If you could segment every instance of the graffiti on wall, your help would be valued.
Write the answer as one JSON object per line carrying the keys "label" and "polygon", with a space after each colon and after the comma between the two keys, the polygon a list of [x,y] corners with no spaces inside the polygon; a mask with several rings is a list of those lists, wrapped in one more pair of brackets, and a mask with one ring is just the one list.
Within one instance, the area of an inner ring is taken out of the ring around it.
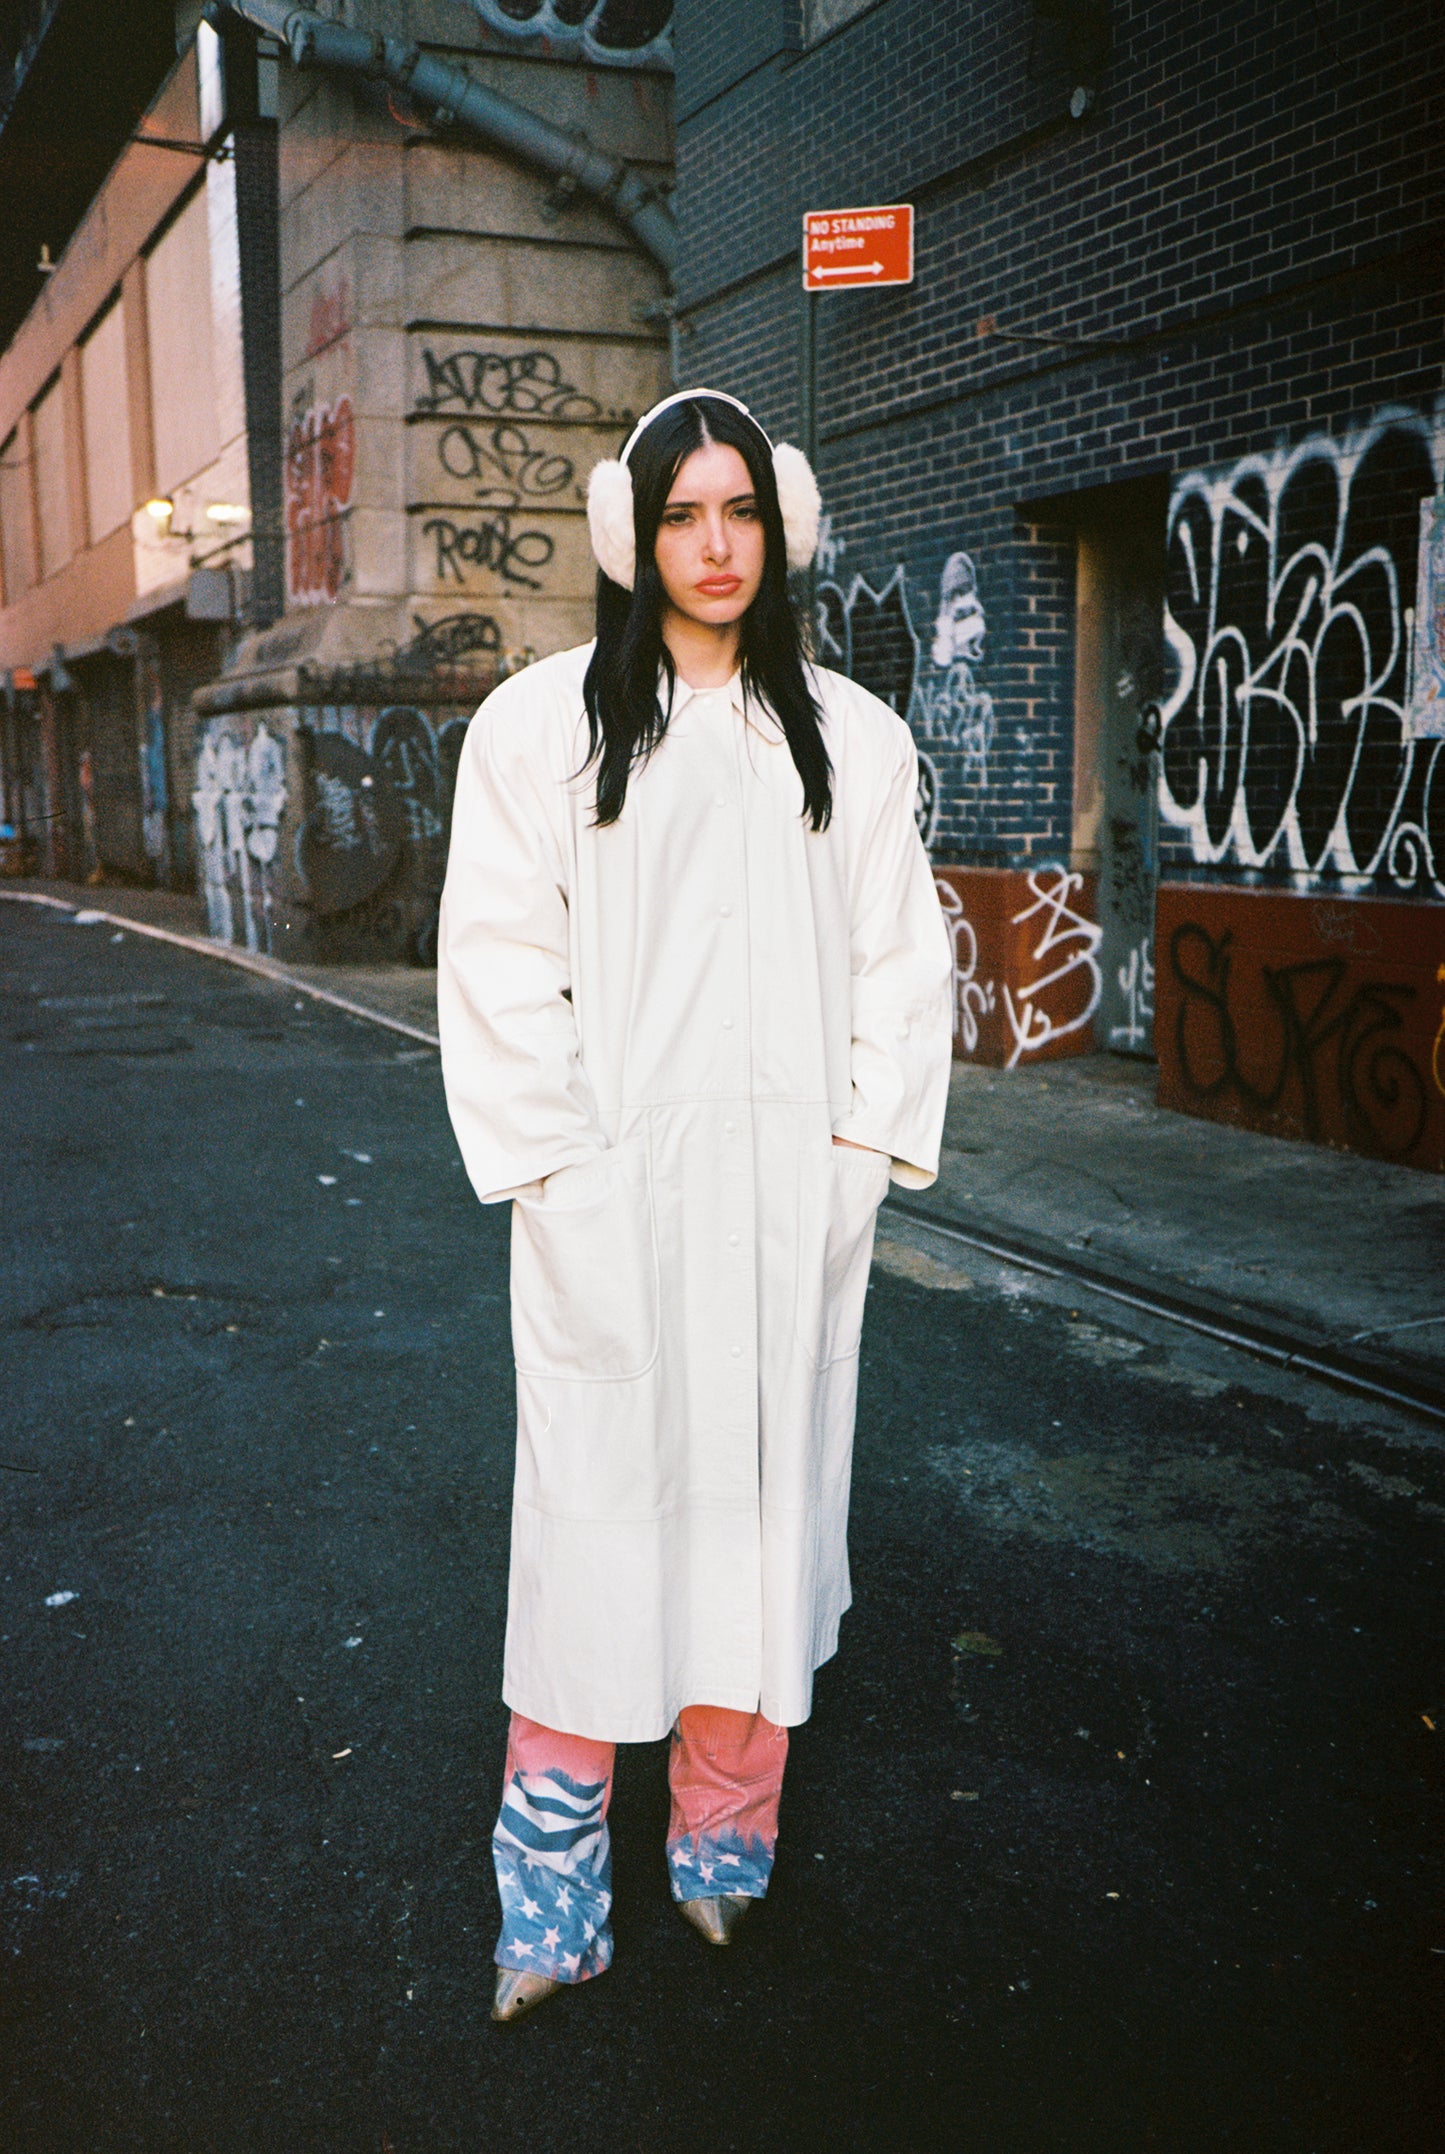
{"label": "graffiti on wall", "polygon": [[1006,1066],[1014,1069],[1026,1055],[1035,1055],[1088,1028],[1098,1004],[1102,982],[1097,956],[1102,930],[1071,902],[1081,893],[1084,878],[1059,863],[1032,870],[1027,878],[1031,901],[1013,916],[1014,926],[1030,926],[1032,971],[1014,987],[1004,983],[1003,1002],[1011,1040]]}
{"label": "graffiti on wall", "polygon": [[1013,1069],[1026,1061],[1086,1050],[1103,983],[1098,956],[1102,930],[1089,914],[1094,899],[1091,880],[1059,863],[1045,863],[1027,872],[959,867],[936,870],[935,884],[952,943],[955,1052]]}
{"label": "graffiti on wall", "polygon": [[[1403,1159],[1416,1148],[1426,1127],[1428,1101],[1424,1077],[1400,1038],[1415,988],[1405,981],[1353,976],[1349,959],[1341,955],[1275,966],[1238,951],[1232,929],[1213,936],[1204,925],[1186,921],[1174,929],[1170,942],[1170,967],[1181,996],[1175,1039],[1180,1077],[1192,1099],[1207,1103],[1227,1095],[1257,1116],[1279,1110],[1292,1095],[1303,1134],[1317,1142],[1328,1134],[1324,1092],[1332,1084],[1342,1113],[1347,1140],[1368,1151]],[[1241,988],[1261,990],[1275,1022],[1269,1028],[1250,1021],[1241,1010]],[[1247,984],[1240,976],[1251,969],[1256,978]]]}
{"label": "graffiti on wall", "polygon": [[1133,945],[1124,963],[1116,967],[1116,979],[1122,1003],[1122,1017],[1109,1025],[1109,1043],[1113,1048],[1130,1051],[1146,1048],[1152,1036],[1155,978],[1153,938],[1150,933]]}
{"label": "graffiti on wall", "polygon": [[1302,880],[1445,896],[1445,741],[1417,738],[1410,721],[1411,656],[1420,502],[1435,492],[1445,449],[1443,428],[1408,410],[1391,408],[1349,436],[1313,436],[1296,447],[1246,457],[1223,472],[1194,472],[1179,482],[1170,505],[1166,636],[1175,677],[1162,712],[1161,817],[1184,833],[1197,862],[1286,869]]}
{"label": "graffiti on wall", "polygon": [[987,789],[989,753],[996,729],[992,696],[977,686],[974,669],[982,661],[987,622],[978,594],[975,564],[965,551],[950,555],[941,575],[938,607],[930,649],[930,670],[915,681],[912,721],[923,739],[962,749],[961,781],[972,777],[982,789]]}
{"label": "graffiti on wall", "polygon": [[308,360],[315,358],[349,335],[351,326],[351,298],[350,281],[344,273],[333,281],[323,278],[313,293],[303,357]]}
{"label": "graffiti on wall", "polygon": [[414,407],[424,413],[455,411],[521,419],[564,421],[621,426],[631,422],[632,413],[610,409],[566,380],[557,356],[541,348],[513,355],[488,349],[468,348],[442,355],[424,347],[421,356],[427,382]]}
{"label": "graffiti on wall", "polygon": [[[528,511],[580,507],[584,499],[575,458],[557,443],[558,426],[624,426],[631,415],[610,409],[568,379],[556,355],[541,348],[513,354],[473,347],[445,353],[424,346],[420,356],[425,379],[412,407],[417,418],[446,421],[428,440],[441,497],[450,511],[428,515],[421,532],[428,544],[431,580],[446,588],[465,588],[473,573],[489,573],[518,590],[540,591],[543,572],[555,557],[556,540],[550,532],[526,521]],[[460,492],[467,505],[449,508]]]}
{"label": "graffiti on wall", "polygon": [[495,511],[461,524],[450,517],[432,516],[423,523],[423,535],[434,544],[434,579],[441,585],[465,586],[469,570],[490,571],[518,588],[536,591],[543,587],[538,572],[549,564],[556,549],[552,535],[537,529],[514,529],[512,516],[506,511]]}
{"label": "graffiti on wall", "polygon": [[544,39],[551,50],[570,55],[576,54],[596,65],[670,67],[672,63],[671,26],[674,0],[468,0],[485,23],[509,39]]}
{"label": "graffiti on wall", "polygon": [[139,766],[141,785],[142,831],[143,848],[160,887],[170,888],[172,880],[169,826],[169,790],[166,757],[165,705],[158,644],[153,636],[143,635],[137,639],[136,681],[139,704]]}
{"label": "graffiti on wall", "polygon": [[997,728],[992,697],[977,682],[987,628],[973,557],[961,549],[949,554],[942,571],[926,656],[914,622],[907,570],[901,563],[877,586],[861,573],[845,578],[839,571],[846,542],[833,536],[830,518],[823,518],[813,641],[822,663],[855,679],[908,720],[919,752],[918,822],[926,846],[935,843],[945,773],[952,786],[988,788],[989,755]]}
{"label": "graffiti on wall", "polygon": [[201,736],[193,795],[198,854],[210,936],[226,942],[243,941],[248,950],[270,952],[273,944],[273,873],[280,821],[287,801],[284,749],[262,719],[251,725],[244,718],[229,716],[210,721]]}
{"label": "graffiti on wall", "polygon": [[1445,979],[1445,908],[1370,896],[1335,896],[1235,886],[1163,883],[1158,897],[1158,1018],[1155,1030],[1161,1105],[1279,1135],[1338,1145],[1378,1157],[1445,1172],[1445,1096],[1440,1059],[1445,1020],[1440,991]]}
{"label": "graffiti on wall", "polygon": [[324,922],[352,914],[352,925],[380,940],[405,941],[412,955],[428,962],[435,954],[436,913],[444,873],[452,797],[469,714],[436,717],[414,704],[400,703],[376,709],[353,705],[311,707],[301,710],[301,728],[308,738],[314,803],[296,834],[296,864],[314,914]]}
{"label": "graffiti on wall", "polygon": [[561,495],[571,502],[583,498],[575,480],[575,464],[570,457],[534,444],[520,425],[505,420],[482,425],[454,419],[441,431],[436,443],[436,458],[445,475],[468,490],[481,507],[516,511],[526,500],[554,504]]}
{"label": "graffiti on wall", "polygon": [[968,917],[962,893],[951,883],[940,877],[934,880],[950,937],[953,965],[953,1032],[958,1045],[966,1056],[976,1054],[980,1041],[980,1022],[993,1013],[996,1007],[996,982],[979,978],[979,943],[976,929]]}
{"label": "graffiti on wall", "polygon": [[335,601],[345,577],[345,514],[352,501],[356,453],[355,422],[351,398],[344,393],[331,402],[316,401],[309,387],[299,394],[285,440],[284,484],[288,596],[292,604],[319,604]]}

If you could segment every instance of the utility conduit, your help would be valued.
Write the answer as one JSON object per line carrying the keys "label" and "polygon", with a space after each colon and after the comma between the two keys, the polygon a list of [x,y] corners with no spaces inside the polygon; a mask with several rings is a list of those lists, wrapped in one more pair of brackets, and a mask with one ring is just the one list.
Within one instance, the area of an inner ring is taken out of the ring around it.
{"label": "utility conduit", "polygon": [[233,13],[286,46],[295,65],[320,67],[380,80],[526,164],[572,184],[605,205],[670,276],[677,261],[677,230],[670,208],[635,170],[479,83],[461,66],[426,52],[415,42],[372,34],[327,21],[312,9],[287,4],[287,0],[212,0],[207,14]]}

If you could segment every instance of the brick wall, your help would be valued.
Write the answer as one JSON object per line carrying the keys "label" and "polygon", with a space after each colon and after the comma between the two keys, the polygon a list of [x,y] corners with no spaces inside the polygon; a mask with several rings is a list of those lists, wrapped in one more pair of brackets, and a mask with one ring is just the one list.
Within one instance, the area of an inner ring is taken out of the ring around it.
{"label": "brick wall", "polygon": [[[1095,106],[1080,124],[1067,117],[1071,72],[1029,0],[885,0],[809,50],[773,0],[726,12],[679,0],[682,378],[733,388],[785,435],[798,427],[798,223],[804,208],[907,199],[917,205],[917,281],[905,291],[831,295],[817,304],[818,467],[830,521],[820,569],[831,652],[908,711],[937,775],[930,831],[935,858],[1007,866],[1068,854],[1071,833],[1073,538],[1068,497],[1152,472],[1171,477],[1168,600],[1174,623],[1160,810],[1163,863],[1175,871],[1445,896],[1445,767],[1402,735],[1404,607],[1413,603],[1413,534],[1420,496],[1441,481],[1443,174],[1428,150],[1445,123],[1445,19],[1429,0],[1383,0],[1371,7],[1116,0]],[[971,560],[985,629],[968,665],[934,663],[941,578],[960,552]],[[1306,541],[1331,565],[1299,619],[1318,708],[1282,639],[1270,568]],[[1214,711],[1198,686],[1235,619],[1262,682],[1291,672],[1286,696]],[[1368,597],[1366,655],[1344,633],[1353,590]],[[1435,833],[1435,869],[1397,839],[1407,823]],[[1214,608],[1192,588],[1204,557],[1223,568]]]}

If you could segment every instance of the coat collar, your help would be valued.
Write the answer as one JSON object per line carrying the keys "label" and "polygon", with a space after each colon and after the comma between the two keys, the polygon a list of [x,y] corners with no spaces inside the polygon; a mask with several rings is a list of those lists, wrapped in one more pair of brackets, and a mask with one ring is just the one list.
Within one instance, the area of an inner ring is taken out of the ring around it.
{"label": "coat collar", "polygon": [[[671,713],[672,721],[682,717],[692,704],[708,698],[726,697],[732,711],[770,742],[784,739],[782,730],[770,708],[755,695],[745,700],[740,669],[725,685],[716,689],[699,689],[689,686],[679,674],[676,680]],[[659,694],[665,694],[665,675],[659,675]]]}

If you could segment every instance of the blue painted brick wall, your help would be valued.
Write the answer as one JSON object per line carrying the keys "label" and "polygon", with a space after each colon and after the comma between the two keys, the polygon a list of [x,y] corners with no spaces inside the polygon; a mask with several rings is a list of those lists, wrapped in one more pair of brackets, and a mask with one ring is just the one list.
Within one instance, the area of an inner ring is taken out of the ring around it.
{"label": "blue painted brick wall", "polygon": [[[831,295],[817,304],[819,473],[830,521],[824,580],[856,596],[852,627],[889,652],[912,625],[925,682],[942,568],[956,551],[972,557],[988,631],[974,684],[992,703],[986,764],[965,748],[940,751],[936,857],[1014,865],[1068,853],[1071,839],[1074,561],[1067,513],[1038,503],[1148,473],[1225,475],[1243,459],[1328,442],[1336,483],[1383,409],[1403,411],[1440,469],[1445,215],[1445,14],[1430,0],[1378,0],[1368,8],[1252,0],[1116,0],[1096,106],[1080,125],[1067,117],[1068,75],[1039,64],[1049,50],[1030,0],[885,0],[809,50],[774,0],[748,0],[729,10],[678,0],[681,379],[732,388],[785,436],[798,429],[799,229],[804,209],[906,199],[917,205],[917,278],[906,291]],[[1354,876],[1322,855],[1303,878],[1445,897],[1445,759],[1417,754],[1408,801],[1397,802],[1400,750],[1374,740],[1354,782]],[[1223,795],[1197,832],[1165,822],[1165,866],[1233,877],[1255,871],[1220,835]],[[1437,873],[1401,879],[1375,844],[1391,814],[1433,831]],[[1374,461],[1395,471],[1391,529],[1400,577],[1426,465],[1387,444]],[[1290,786],[1291,742],[1256,729],[1250,801]],[[1195,741],[1186,711],[1175,723],[1173,774],[1187,792]],[[1263,872],[1288,874],[1292,856],[1281,837]],[[983,318],[1053,344],[978,333]]]}

